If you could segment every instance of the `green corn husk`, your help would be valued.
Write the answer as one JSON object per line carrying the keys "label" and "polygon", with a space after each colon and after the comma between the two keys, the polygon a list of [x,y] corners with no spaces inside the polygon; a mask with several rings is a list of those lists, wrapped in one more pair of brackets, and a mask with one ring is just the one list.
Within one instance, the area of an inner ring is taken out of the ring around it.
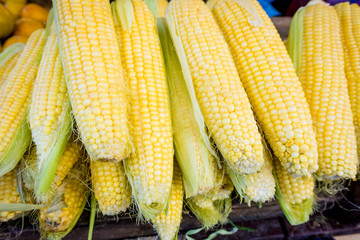
{"label": "green corn husk", "polygon": [[187,198],[202,194],[213,188],[216,180],[216,166],[215,151],[210,147],[212,151],[208,150],[207,144],[203,139],[203,135],[206,130],[204,124],[201,129],[196,119],[201,118],[199,109],[193,108],[190,97],[182,71],[180,63],[176,52],[164,17],[165,11],[162,1],[152,0],[145,1],[149,6],[155,16],[165,62],[167,81],[169,90],[170,102],[171,107],[174,144],[175,148],[175,155],[183,174],[183,180],[185,192]]}
{"label": "green corn husk", "polygon": [[23,43],[18,42],[8,47],[2,52],[1,51],[0,58],[0,67],[4,65],[6,63],[14,56],[19,52],[24,49],[25,44]]}

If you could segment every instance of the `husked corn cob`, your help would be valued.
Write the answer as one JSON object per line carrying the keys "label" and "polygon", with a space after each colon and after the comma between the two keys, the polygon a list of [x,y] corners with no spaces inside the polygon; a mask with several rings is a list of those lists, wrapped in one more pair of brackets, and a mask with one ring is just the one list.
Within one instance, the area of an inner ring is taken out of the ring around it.
{"label": "husked corn cob", "polygon": [[356,4],[350,4],[347,2],[346,2],[335,5],[335,8],[339,17],[341,27],[342,47],[343,45],[345,64],[345,72],[347,80],[348,86],[348,91],[350,99],[352,110],[355,129],[357,140],[357,150],[358,158],[360,155],[360,81],[359,83],[360,75],[360,7]]}
{"label": "husked corn cob", "polygon": [[79,172],[85,170],[82,166],[82,169],[75,168],[64,180],[57,192],[50,206],[45,207],[40,210],[39,221],[39,228],[43,237],[53,239],[61,239],[74,227],[84,208],[87,200],[88,190],[86,184],[84,183],[85,179],[84,174]]}
{"label": "husked corn cob", "polygon": [[44,29],[38,29],[30,37],[16,65],[9,75],[5,83],[0,90],[0,172],[0,176],[14,168],[28,147],[31,141],[31,134],[26,119],[27,112],[39,63],[40,56],[44,43]]}
{"label": "husked corn cob", "polygon": [[239,173],[244,174],[256,173],[260,170],[264,162],[260,135],[247,97],[238,74],[229,49],[210,11],[201,0],[172,0],[166,11],[166,18],[169,28],[182,68],[190,96],[195,95],[192,99],[193,105],[199,105],[205,121],[210,133],[230,167]]}
{"label": "husked corn cob", "polygon": [[182,216],[183,196],[183,187],[182,176],[181,171],[177,163],[174,163],[174,169],[172,185],[170,192],[169,199],[169,204],[168,209],[157,216],[151,220],[161,240],[172,240],[177,238],[177,233],[179,229]]}
{"label": "husked corn cob", "polygon": [[[21,199],[20,195],[17,190],[17,182],[16,171],[12,170],[0,177],[0,203],[21,203]],[[4,222],[15,219],[21,216],[22,215],[22,211],[4,211],[0,212],[0,222]]]}
{"label": "husked corn cob", "polygon": [[125,82],[122,69],[119,48],[116,42],[116,37],[108,0],[71,1],[59,0],[53,0],[56,24],[62,61],[73,112],[83,142],[92,160],[109,160],[120,161],[129,156],[131,150],[126,109],[128,103]]}
{"label": "husked corn cob", "polygon": [[240,175],[236,173],[231,169],[228,169],[228,173],[237,191],[241,198],[245,200],[250,205],[251,201],[261,204],[274,198],[275,192],[275,187],[276,185],[274,177],[272,173],[273,168],[272,165],[272,159],[269,151],[264,142],[264,156],[265,162],[263,167],[259,173],[244,175]]}
{"label": "husked corn cob", "polygon": [[320,0],[311,0],[308,5],[297,12],[292,21],[289,34],[288,49],[300,78],[311,112],[314,126],[316,130],[319,154],[319,169],[316,173],[320,180],[323,179],[332,180],[342,178],[355,178],[357,171],[357,161],[356,138],[348,91],[347,82],[344,69],[344,58],[340,34],[340,24],[335,9],[324,2]]}
{"label": "husked corn cob", "polygon": [[0,54],[0,89],[3,84],[4,84],[10,73],[15,66],[18,60],[22,53],[22,51],[25,45],[21,43],[9,47],[8,50],[9,51],[5,51]]}
{"label": "husked corn cob", "polygon": [[208,192],[204,194],[198,195],[194,197],[186,199],[187,205],[206,229],[208,229],[219,223],[224,223],[227,219],[228,215],[230,214],[232,205],[230,196],[233,189],[233,185],[228,175],[222,170],[218,169],[217,173],[217,177],[216,184],[214,188]]}
{"label": "husked corn cob", "polygon": [[[202,113],[199,111],[195,111],[192,105],[185,81],[181,71],[181,66],[176,54],[165,20],[165,9],[167,4],[167,0],[147,0],[146,2],[156,18],[156,21],[165,62],[167,82],[169,88],[174,144],[176,158],[182,171],[185,193],[187,198],[204,193],[213,188],[216,180],[216,161],[214,157],[215,153],[212,148],[209,140],[205,143],[203,136],[208,139],[204,123],[201,127],[197,124],[196,117]],[[214,152],[212,154],[208,148]]]}
{"label": "husked corn cob", "polygon": [[53,22],[44,50],[45,53],[41,59],[32,97],[28,118],[33,140],[36,144],[37,156],[37,171],[35,185],[35,194],[38,199],[46,197],[49,193],[57,167],[59,161],[62,156],[71,133],[71,121],[70,106],[62,64],[58,46],[55,24]]}
{"label": "husked corn cob", "polygon": [[264,133],[274,153],[280,160],[282,165],[292,174],[298,176],[309,175],[318,169],[316,136],[312,126],[310,111],[302,88],[292,63],[277,31],[270,19],[256,0],[243,1],[231,0],[210,0],[209,4],[230,48],[243,84],[253,109]]}
{"label": "husked corn cob", "polygon": [[92,182],[96,199],[97,199],[101,212],[105,215],[115,215],[126,210],[129,206],[131,202],[131,188],[127,179],[124,168],[123,162],[119,162],[97,161],[92,161],[91,164],[91,168]]}
{"label": "husked corn cob", "polygon": [[309,220],[309,215],[313,214],[314,196],[314,187],[315,181],[313,175],[296,178],[289,174],[289,172],[280,164],[279,160],[275,159],[274,158],[273,163],[275,171],[276,185],[276,197],[290,224],[295,225],[301,224]]}
{"label": "husked corn cob", "polygon": [[154,17],[143,0],[117,0],[113,5],[114,20],[120,31],[118,36],[123,65],[128,82],[130,94],[130,110],[129,114],[132,132],[134,151],[129,158],[125,160],[125,170],[132,188],[134,198],[140,213],[146,220],[151,220],[165,209],[170,191],[173,171],[173,143],[170,113],[164,63]]}

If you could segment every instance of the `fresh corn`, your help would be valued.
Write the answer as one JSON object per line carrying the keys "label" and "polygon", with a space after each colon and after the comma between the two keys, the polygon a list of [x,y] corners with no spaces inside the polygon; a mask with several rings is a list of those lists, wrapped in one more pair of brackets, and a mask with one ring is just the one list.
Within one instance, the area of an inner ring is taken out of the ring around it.
{"label": "fresh corn", "polygon": [[105,161],[92,161],[91,164],[91,168],[92,182],[96,199],[97,199],[101,212],[105,215],[115,215],[125,211],[129,206],[131,202],[131,188],[127,179],[122,161],[117,163]]}
{"label": "fresh corn", "polygon": [[231,49],[239,73],[257,118],[272,149],[283,165],[290,173],[296,176],[310,175],[318,169],[317,159],[316,136],[312,126],[310,111],[300,82],[280,37],[270,19],[256,0],[245,1],[241,0],[210,0],[209,4],[216,19]]}
{"label": "fresh corn", "polygon": [[335,8],[339,17],[341,27],[342,47],[343,45],[345,64],[345,71],[348,85],[348,89],[353,116],[356,133],[357,141],[357,150],[358,158],[360,155],[360,85],[359,81],[360,77],[360,15],[360,9],[359,5],[355,4],[350,4],[347,2],[336,4]]}
{"label": "fresh corn", "polygon": [[[13,170],[0,177],[0,203],[22,203],[21,198],[19,193],[17,190],[17,181],[16,170]],[[22,211],[1,211],[0,214],[0,222],[5,222],[21,217],[22,213]]]}
{"label": "fresh corn", "polygon": [[88,192],[86,184],[86,167],[81,166],[81,170],[77,165],[64,180],[57,192],[50,206],[45,207],[40,210],[39,221],[39,229],[43,237],[47,239],[61,239],[70,232],[77,222],[85,206],[87,200]]}
{"label": "fresh corn", "polygon": [[198,219],[207,230],[219,223],[224,223],[231,211],[232,204],[231,203],[231,193],[233,189],[233,185],[228,175],[226,175],[220,168],[217,172],[217,179],[215,187],[210,191],[204,194],[195,196],[196,197],[186,199],[187,205],[193,213]]}
{"label": "fresh corn", "polygon": [[[167,4],[167,0],[146,0],[147,4],[155,16],[165,62],[167,82],[169,89],[170,100],[174,138],[175,155],[183,174],[183,178],[185,193],[187,198],[204,193],[213,188],[216,180],[216,161],[213,155],[216,154],[212,148],[208,137],[206,133],[205,125],[199,126],[195,120],[202,113],[199,111],[195,111],[192,106],[191,101],[184,78],[181,71],[181,66],[176,54],[165,20],[165,9]],[[207,138],[207,143],[203,140]],[[208,150],[212,150],[212,153]]]}
{"label": "fresh corn", "polygon": [[151,220],[165,209],[170,191],[173,171],[173,142],[171,126],[170,109],[166,81],[165,68],[154,17],[143,0],[117,0],[112,7],[114,16],[115,26],[119,29],[118,36],[123,65],[128,83],[130,94],[130,118],[134,147],[134,151],[125,162],[125,170],[132,188],[134,198],[140,213],[146,220]]}
{"label": "fresh corn", "polygon": [[298,225],[307,222],[309,219],[309,215],[313,214],[314,200],[314,187],[315,181],[313,176],[311,175],[307,177],[305,176],[299,178],[295,178],[280,164],[279,160],[275,159],[274,158],[273,163],[275,171],[276,185],[276,195],[277,199],[289,222],[293,225]]}
{"label": "fresh corn", "polygon": [[48,196],[54,178],[58,163],[63,154],[71,132],[71,115],[70,110],[71,108],[66,86],[65,77],[63,73],[63,69],[58,47],[55,25],[53,22],[44,50],[45,53],[41,59],[32,97],[28,118],[33,140],[36,144],[37,156],[37,171],[35,185],[35,194],[38,199]]}
{"label": "fresh corn", "polygon": [[128,103],[125,82],[122,69],[119,48],[116,42],[116,37],[108,0],[92,0],[86,1],[76,0],[71,2],[63,0],[53,0],[54,9],[61,56],[73,113],[83,142],[92,160],[107,160],[120,161],[129,156],[131,150],[126,107]]}
{"label": "fresh corn", "polygon": [[298,73],[311,111],[314,126],[316,130],[319,154],[319,169],[316,174],[320,180],[332,180],[342,178],[355,178],[357,171],[357,161],[356,138],[352,112],[349,98],[347,82],[344,69],[344,57],[341,40],[340,31],[340,23],[337,15],[335,9],[321,0],[311,0],[307,6],[299,10],[295,15],[292,21],[289,34],[288,50]]}
{"label": "fresh corn", "polygon": [[10,73],[15,66],[18,60],[22,53],[22,51],[25,45],[21,43],[9,47],[6,51],[5,51],[0,54],[0,89],[3,84],[4,84]]}
{"label": "fresh corn", "polygon": [[0,172],[0,176],[14,168],[28,147],[31,141],[31,135],[26,119],[28,108],[30,101],[37,70],[39,65],[41,53],[44,43],[44,36],[45,34],[43,29],[39,29],[32,34],[15,66],[9,75],[5,83],[0,90]]}
{"label": "fresh corn", "polygon": [[243,199],[250,205],[251,201],[261,204],[274,198],[276,185],[274,177],[272,173],[273,168],[272,165],[272,161],[270,153],[265,144],[264,145],[264,153],[265,163],[262,169],[259,173],[244,175],[240,175],[236,173],[231,169],[228,169],[228,173],[233,183],[235,188],[240,196],[241,199]]}
{"label": "fresh corn", "polygon": [[182,175],[179,166],[174,162],[174,169],[172,185],[170,192],[168,209],[157,216],[151,220],[161,240],[172,240],[177,238],[177,233],[179,229],[182,216],[183,196],[183,188]]}
{"label": "fresh corn", "polygon": [[[34,194],[37,201],[43,203],[47,203],[53,198],[66,176],[67,176],[74,165],[80,159],[81,155],[81,146],[78,142],[71,139],[68,143],[63,153],[60,157],[60,159],[56,166],[54,178],[48,183],[50,186],[49,190],[46,194],[38,195]],[[25,186],[29,191],[33,191],[35,187],[36,181],[38,174],[38,169],[37,165],[39,161],[36,148],[34,145],[28,153],[24,155],[23,159],[23,163],[22,178]]]}
{"label": "fresh corn", "polygon": [[261,139],[248,99],[241,82],[229,49],[211,13],[202,0],[172,0],[166,10],[166,18],[172,39],[179,58],[194,109],[200,107],[203,117],[211,135],[230,167],[240,174],[247,174],[259,172],[264,163]]}

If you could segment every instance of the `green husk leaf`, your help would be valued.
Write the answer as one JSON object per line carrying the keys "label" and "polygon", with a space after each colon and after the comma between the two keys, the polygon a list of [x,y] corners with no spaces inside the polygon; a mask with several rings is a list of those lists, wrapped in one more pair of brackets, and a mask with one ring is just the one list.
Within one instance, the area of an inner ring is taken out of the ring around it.
{"label": "green husk leaf", "polygon": [[249,203],[251,202],[251,199],[246,195],[245,190],[247,185],[246,181],[246,177],[247,176],[236,173],[231,167],[227,167],[227,172],[236,190],[240,197],[241,201],[244,200]]}
{"label": "green husk leaf", "polygon": [[5,49],[0,55],[0,67],[2,66],[8,61],[15,55],[23,49],[25,45],[24,43],[19,42],[14,44],[13,44]]}
{"label": "green husk leaf", "polygon": [[123,29],[127,31],[131,32],[131,29],[133,21],[135,21],[134,8],[131,0],[117,0],[115,6],[116,6],[117,16],[120,23]]}
{"label": "green husk leaf", "polygon": [[14,203],[0,203],[0,212],[6,211],[4,212],[17,211],[27,211],[36,210],[41,208],[45,206],[44,205],[34,204],[15,203]]}
{"label": "green husk leaf", "polygon": [[21,159],[24,154],[28,148],[31,142],[31,132],[28,125],[27,120],[27,114],[24,114],[24,115],[17,130],[13,139],[13,140],[10,145],[4,153],[0,158],[0,176],[2,176],[13,169],[14,169],[17,164]]}
{"label": "green husk leaf", "polygon": [[293,205],[286,202],[284,198],[282,196],[278,186],[277,185],[276,192],[276,196],[279,203],[287,219],[291,225],[298,225],[306,222],[309,220],[309,216],[313,213],[313,206],[315,202],[314,198],[307,199],[305,200],[300,204]]}
{"label": "green husk leaf", "polygon": [[49,153],[45,161],[41,167],[39,172],[35,179],[35,186],[34,190],[35,194],[38,199],[48,199],[51,194],[51,186],[56,173],[57,167],[60,160],[64,152],[71,134],[72,123],[71,112],[70,104],[68,104],[62,123],[60,130],[56,138],[54,143],[49,151]]}
{"label": "green husk leaf", "polygon": [[92,236],[95,222],[96,208],[97,202],[95,196],[95,195],[93,192],[91,195],[91,212],[89,225],[88,240],[92,240]]}
{"label": "green husk leaf", "polygon": [[303,36],[303,20],[304,8],[300,8],[295,14],[291,22],[289,33],[286,46],[290,57],[291,58],[298,76],[300,75],[301,65],[302,40]]}
{"label": "green husk leaf", "polygon": [[175,15],[172,11],[171,1],[166,10],[166,20],[170,35],[173,41],[173,44],[176,50],[181,67],[181,68],[186,84],[191,101],[193,113],[195,117],[198,128],[201,132],[201,136],[209,152],[215,157],[218,163],[220,167],[220,160],[213,148],[211,143],[209,134],[206,132],[206,128],[203,116],[196,98],[194,87],[189,65],[181,39],[179,35],[179,29],[177,19]]}
{"label": "green husk leaf", "polygon": [[51,32],[53,28],[54,23],[55,25],[54,18],[54,9],[52,8],[49,12],[46,24],[45,34],[46,38],[45,36],[46,41]]}

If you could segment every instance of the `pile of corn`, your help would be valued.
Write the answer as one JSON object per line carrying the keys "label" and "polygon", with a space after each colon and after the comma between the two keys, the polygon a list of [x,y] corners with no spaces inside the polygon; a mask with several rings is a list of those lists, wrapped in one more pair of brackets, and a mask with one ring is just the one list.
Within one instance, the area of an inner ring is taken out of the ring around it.
{"label": "pile of corn", "polygon": [[173,0],[168,4],[166,0],[116,0],[111,3],[107,0],[75,1],[55,0],[45,28],[34,31],[25,45],[21,43],[12,44],[0,56],[0,210],[12,205],[15,211],[1,211],[0,222],[23,216],[31,209],[39,209],[37,216],[39,229],[45,238],[62,238],[74,227],[84,208],[89,193],[93,192],[101,212],[106,215],[115,215],[124,212],[132,205],[136,208],[139,218],[151,222],[162,239],[173,239],[177,234],[181,220],[183,201],[202,223],[206,229],[225,222],[231,210],[233,189],[243,202],[261,204],[276,197],[290,223],[294,225],[306,222],[315,209],[315,181],[328,185],[342,179],[355,179],[358,169],[360,102],[360,7],[344,3],[332,7],[320,0],[313,0],[297,12],[292,21],[288,40],[285,46],[271,21],[256,0],[209,0],[206,4],[200,0]]}

